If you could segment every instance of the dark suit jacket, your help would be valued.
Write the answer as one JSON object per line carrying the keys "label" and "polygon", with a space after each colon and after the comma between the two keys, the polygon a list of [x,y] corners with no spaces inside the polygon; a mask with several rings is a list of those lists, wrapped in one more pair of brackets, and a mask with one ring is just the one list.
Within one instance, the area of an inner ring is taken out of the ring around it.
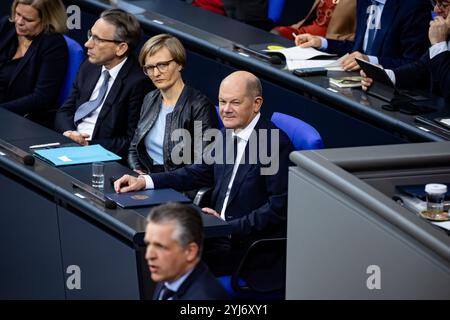
{"label": "dark suit jacket", "polygon": [[[68,60],[68,50],[64,38],[61,34],[53,33],[43,33],[33,40],[31,45],[18,65],[14,74],[9,84],[6,96],[0,103],[0,107],[4,108],[21,115],[30,114],[38,114],[45,110],[50,110],[57,107],[57,102],[64,80],[67,68]],[[9,59],[8,54],[13,47],[17,48],[17,36],[13,22],[9,22],[7,18],[0,20],[0,64]]]}
{"label": "dark suit jacket", "polygon": [[[199,262],[190,275],[187,277],[178,290],[173,296],[173,300],[227,300],[229,298],[225,290],[217,279],[212,274],[204,262]],[[153,297],[154,301],[158,299],[163,283],[158,283],[155,289]]]}
{"label": "dark suit jacket", "polygon": [[[288,177],[289,155],[293,148],[289,138],[279,129],[279,171],[273,175],[260,175],[260,169],[265,166],[261,164],[259,157],[256,164],[244,163],[240,164],[231,189],[225,214],[227,221],[232,225],[232,242],[238,245],[251,242],[260,238],[285,236],[287,207],[287,185]],[[196,189],[207,186],[213,186],[211,201],[211,206],[220,212],[223,203],[218,203],[220,184],[223,178],[225,165],[221,164],[194,164],[170,172],[150,174],[156,188],[173,188],[181,191]],[[274,125],[261,118],[254,128],[258,136],[258,129],[277,129]],[[270,130],[266,130],[269,134],[267,140],[269,144],[266,149],[270,151]],[[246,146],[246,154],[248,154],[250,142]],[[221,133],[225,136],[225,129]]]}
{"label": "dark suit jacket", "polygon": [[445,99],[450,100],[450,51],[445,52],[441,53],[433,58],[430,62],[430,67],[431,75],[434,85],[433,89],[438,88],[440,92],[444,97]]}
{"label": "dark suit jacket", "polygon": [[427,51],[420,59],[412,63],[404,65],[393,70],[395,74],[396,82],[396,86],[400,88],[418,88],[431,91],[433,94],[443,96],[445,99],[450,100],[450,53],[447,51],[436,56],[430,60],[429,51]]}
{"label": "dark suit jacket", "polygon": [[[248,161],[240,164],[231,189],[225,214],[227,222],[232,226],[231,238],[214,238],[205,243],[204,257],[215,274],[229,274],[235,271],[247,248],[256,240],[264,238],[286,237],[287,198],[289,154],[294,150],[289,138],[279,129],[279,150],[272,150],[278,156],[279,168],[275,175],[261,175],[260,169],[269,166],[262,165],[259,157],[254,165]],[[151,174],[155,188],[173,188],[181,191],[201,188],[205,186],[213,187],[210,206],[220,213],[223,196],[219,194],[221,183],[224,178],[225,164],[194,164],[170,172]],[[251,278],[245,275],[245,279],[254,286],[269,288],[277,288],[284,284],[284,267],[283,257],[286,251],[260,250],[246,259],[246,270],[251,270]],[[258,149],[266,149],[269,154],[273,153],[270,146],[271,136],[271,129],[277,129],[274,125],[260,118],[255,128],[259,145],[259,129],[268,129],[267,146],[258,145]],[[246,159],[248,159],[250,140],[245,151]],[[219,152],[226,154],[225,142],[223,149]],[[224,129],[221,135],[225,135]]]}
{"label": "dark suit jacket", "polygon": [[[134,134],[139,118],[140,110],[144,97],[153,87],[150,81],[143,73],[137,61],[133,56],[129,56],[127,60],[121,69],[110,90],[103,105],[94,128],[91,144],[100,144],[105,148],[125,158],[127,154],[130,142]],[[76,130],[74,123],[74,115],[77,108],[89,99],[101,74],[102,66],[91,64],[87,59],[80,67],[77,77],[70,94],[63,106],[57,111],[55,122],[55,129],[62,133],[68,130]]]}
{"label": "dark suit jacket", "polygon": [[[373,55],[377,56],[381,65],[386,68],[394,68],[404,64],[418,60],[429,46],[428,33],[429,23],[431,19],[431,8],[429,0],[387,0],[382,13],[381,22],[381,29],[377,30],[373,46],[374,50]],[[363,44],[366,31],[368,15],[367,9],[371,2],[370,0],[358,0],[357,5],[357,23],[355,37],[355,41],[346,41],[328,40],[328,46],[327,51],[343,55],[349,52],[358,51],[363,52]]]}

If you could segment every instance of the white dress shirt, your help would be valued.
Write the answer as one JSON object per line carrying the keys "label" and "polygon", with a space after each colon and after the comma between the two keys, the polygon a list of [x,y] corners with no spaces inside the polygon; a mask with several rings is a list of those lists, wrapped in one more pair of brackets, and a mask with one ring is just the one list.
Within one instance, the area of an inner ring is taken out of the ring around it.
{"label": "white dress shirt", "polygon": [[85,133],[89,135],[89,138],[86,139],[90,141],[92,137],[97,119],[110,90],[118,74],[125,63],[127,59],[126,57],[124,60],[114,67],[109,70],[105,68],[105,66],[102,67],[101,74],[93,91],[89,100],[90,101],[95,100],[97,97],[104,79],[103,71],[107,70],[109,72],[110,76],[106,93],[105,92],[105,97],[100,106],[90,114],[81,120],[77,127],[77,131],[80,133]]}
{"label": "white dress shirt", "polygon": [[[228,201],[229,196],[236,174],[243,155],[248,141],[253,130],[260,118],[260,112],[255,117],[245,128],[241,129],[234,130],[232,137],[237,136],[239,139],[237,147],[237,151],[236,160],[234,164],[232,175],[227,190],[223,205],[220,214],[222,219],[225,220],[225,212]],[[154,185],[153,181],[149,175],[141,175],[145,179],[146,185],[145,189],[154,189]]]}

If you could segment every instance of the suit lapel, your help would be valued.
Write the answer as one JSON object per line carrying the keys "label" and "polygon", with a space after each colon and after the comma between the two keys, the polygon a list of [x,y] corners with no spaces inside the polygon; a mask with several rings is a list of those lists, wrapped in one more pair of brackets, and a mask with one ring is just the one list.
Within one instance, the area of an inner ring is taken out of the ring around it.
{"label": "suit lapel", "polygon": [[372,50],[374,55],[378,55],[382,48],[382,44],[388,30],[395,18],[397,11],[399,8],[399,1],[390,0],[385,3],[382,14],[380,23],[381,29],[376,30],[375,38],[372,46]]}
{"label": "suit lapel", "polygon": [[155,287],[153,294],[153,300],[158,300],[163,284],[163,282],[158,282]]}
{"label": "suit lapel", "polygon": [[114,81],[112,86],[107,95],[99,114],[93,133],[93,137],[95,137],[97,132],[101,126],[101,124],[113,107],[116,102],[117,97],[122,90],[124,77],[126,77],[131,67],[131,58],[130,56],[120,70],[115,80]]}
{"label": "suit lapel", "polygon": [[[240,187],[245,180],[248,173],[252,167],[256,164],[250,164],[250,157],[249,150],[250,138],[245,148],[243,157],[245,157],[244,162],[240,164],[236,173],[232,186],[227,204],[227,208],[231,204],[233,200],[239,192]],[[259,139],[258,132],[262,127],[262,118],[260,118],[254,129],[256,135],[255,137],[257,142]],[[258,164],[260,159],[256,159]],[[257,148],[259,151],[259,142]]]}
{"label": "suit lapel", "polygon": [[[84,79],[85,83],[81,84],[83,89],[79,91],[84,92],[84,94],[80,96],[80,105],[85,102],[87,102],[90,98],[95,88],[96,84],[100,77],[101,73],[101,66],[99,66],[91,64],[91,68],[89,68],[88,76]],[[84,90],[84,88],[86,88],[89,90]]]}
{"label": "suit lapel", "polygon": [[[229,205],[230,205],[237,194],[247,174],[252,167],[252,165],[248,164],[247,160],[245,164],[240,164],[236,173],[236,175],[233,182],[228,201],[227,205],[227,209]],[[246,155],[247,153],[248,155],[248,143],[245,150]]]}
{"label": "suit lapel", "polygon": [[9,85],[11,85],[15,80],[21,71],[27,63],[36,53],[38,49],[40,41],[41,41],[42,37],[40,36],[35,39],[32,42],[30,46],[16,68],[14,73],[10,80]]}
{"label": "suit lapel", "polygon": [[7,50],[6,46],[12,45],[13,40],[14,42],[14,37],[16,37],[15,29],[13,25],[12,29],[8,30],[3,37],[3,41],[0,42],[0,52],[4,50]]}
{"label": "suit lapel", "polygon": [[358,51],[363,52],[363,44],[367,26],[368,14],[367,10],[368,6],[372,3],[368,0],[367,1],[363,1],[361,5],[363,6],[363,8],[359,10],[359,14],[357,18],[357,25],[356,30],[362,30],[356,34],[355,43],[353,50],[354,51]]}
{"label": "suit lapel", "polygon": [[173,296],[173,300],[179,300],[183,298],[186,293],[187,290],[191,287],[192,283],[196,281],[199,277],[202,272],[204,271],[205,267],[202,261],[200,261],[195,267],[189,275],[184,281]]}

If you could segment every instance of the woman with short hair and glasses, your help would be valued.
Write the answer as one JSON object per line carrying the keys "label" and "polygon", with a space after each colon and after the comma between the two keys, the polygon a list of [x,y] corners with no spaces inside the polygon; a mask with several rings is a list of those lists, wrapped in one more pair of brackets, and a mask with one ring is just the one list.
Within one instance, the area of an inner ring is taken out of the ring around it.
{"label": "woman with short hair and glasses", "polygon": [[57,107],[57,102],[66,73],[68,61],[68,52],[67,45],[62,34],[66,31],[66,21],[67,17],[64,6],[60,0],[15,0],[11,7],[11,15],[0,20],[0,107],[21,115],[27,115],[31,119],[37,121],[44,121],[46,112]]}
{"label": "woman with short hair and glasses", "polygon": [[196,160],[201,160],[202,150],[198,147],[204,147],[206,143],[202,138],[203,132],[210,128],[218,128],[218,119],[214,106],[207,97],[197,90],[185,84],[181,76],[181,72],[186,62],[186,55],[184,47],[178,39],[168,34],[160,34],[149,39],[142,48],[139,57],[139,61],[145,74],[150,78],[157,89],[147,94],[142,105],[140,119],[129,149],[128,162],[131,168],[140,174],[154,172],[170,171],[192,163]]}

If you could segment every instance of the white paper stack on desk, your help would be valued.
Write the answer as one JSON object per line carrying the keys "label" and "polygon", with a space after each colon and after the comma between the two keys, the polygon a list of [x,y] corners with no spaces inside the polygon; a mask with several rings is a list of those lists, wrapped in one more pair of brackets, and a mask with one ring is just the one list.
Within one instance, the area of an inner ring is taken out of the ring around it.
{"label": "white paper stack on desk", "polygon": [[291,71],[296,69],[303,68],[308,68],[323,67],[329,70],[338,71],[342,71],[342,68],[340,67],[340,63],[347,55],[344,56],[337,60],[328,58],[335,57],[335,54],[326,53],[313,48],[303,48],[296,46],[290,48],[271,50],[264,50],[269,53],[276,53],[280,54],[285,58],[286,62],[287,69]]}

